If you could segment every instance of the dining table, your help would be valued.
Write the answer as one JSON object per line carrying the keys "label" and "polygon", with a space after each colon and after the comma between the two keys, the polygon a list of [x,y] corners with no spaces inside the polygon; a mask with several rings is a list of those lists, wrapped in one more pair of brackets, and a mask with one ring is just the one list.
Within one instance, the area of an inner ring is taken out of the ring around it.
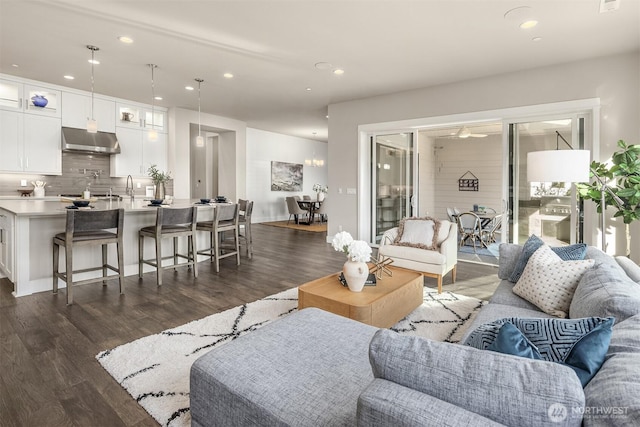
{"label": "dining table", "polygon": [[308,225],[312,224],[315,217],[315,213],[320,207],[322,203],[321,201],[307,200],[297,200],[298,205],[301,209],[309,211],[309,217],[308,222],[301,222],[301,224]]}

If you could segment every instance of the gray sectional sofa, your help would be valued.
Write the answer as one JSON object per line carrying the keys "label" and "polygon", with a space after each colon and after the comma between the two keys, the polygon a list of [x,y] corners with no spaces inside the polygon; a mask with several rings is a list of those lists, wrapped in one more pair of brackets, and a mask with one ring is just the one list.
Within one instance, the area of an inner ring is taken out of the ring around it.
{"label": "gray sectional sofa", "polygon": [[[620,262],[589,246],[586,257],[596,261],[596,267],[582,278],[571,306],[570,317],[616,317],[610,344],[603,366],[584,389],[574,372],[565,365],[513,356],[457,344],[442,343],[415,337],[401,336],[389,330],[381,330],[313,308],[297,312],[212,351],[197,360],[191,370],[191,410],[193,426],[440,426],[515,425],[519,426],[598,425],[640,426],[640,284],[632,280],[638,274],[637,265]],[[551,317],[511,292],[514,285],[507,280],[522,250],[520,245],[504,244],[500,248],[499,278],[503,279],[489,303],[480,312],[468,330],[467,336],[478,326],[505,317]]]}

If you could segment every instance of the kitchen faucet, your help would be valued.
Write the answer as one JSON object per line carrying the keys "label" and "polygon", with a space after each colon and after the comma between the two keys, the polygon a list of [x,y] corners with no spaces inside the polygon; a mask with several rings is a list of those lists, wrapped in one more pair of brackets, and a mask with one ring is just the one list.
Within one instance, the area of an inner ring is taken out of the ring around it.
{"label": "kitchen faucet", "polygon": [[[127,176],[126,184],[125,193],[130,196],[132,201],[134,200],[135,193],[134,192],[134,188],[133,179],[131,175]],[[131,184],[131,186],[128,185]]]}

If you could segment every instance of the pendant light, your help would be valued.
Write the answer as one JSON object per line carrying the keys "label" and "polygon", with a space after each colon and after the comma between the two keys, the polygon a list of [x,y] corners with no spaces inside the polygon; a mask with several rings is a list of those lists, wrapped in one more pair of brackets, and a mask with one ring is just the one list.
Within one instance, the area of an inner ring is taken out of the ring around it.
{"label": "pendant light", "polygon": [[98,129],[98,124],[94,117],[94,66],[96,62],[95,59],[95,52],[99,50],[97,46],[90,45],[85,46],[91,51],[91,60],[89,61],[91,64],[91,117],[87,120],[87,124],[86,128],[88,133],[97,133]]}
{"label": "pendant light", "polygon": [[154,75],[154,71],[157,65],[153,64],[148,64],[151,70],[151,85],[152,97],[151,120],[151,128],[148,133],[148,139],[151,141],[157,141],[158,135],[154,122],[155,116],[154,110],[155,98]]}
{"label": "pendant light", "polygon": [[205,80],[198,78],[194,80],[198,82],[198,135],[196,139],[196,147],[204,147],[204,139],[201,134],[201,84]]}

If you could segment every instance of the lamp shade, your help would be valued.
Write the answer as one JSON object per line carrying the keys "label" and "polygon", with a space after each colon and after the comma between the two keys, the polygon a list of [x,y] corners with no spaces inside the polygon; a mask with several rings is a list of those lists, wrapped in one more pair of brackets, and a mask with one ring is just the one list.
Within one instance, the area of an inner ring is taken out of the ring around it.
{"label": "lamp shade", "polygon": [[548,150],[546,151],[529,152],[527,156],[527,179],[531,182],[588,182],[590,178],[589,174],[590,170],[590,151],[586,150]]}

